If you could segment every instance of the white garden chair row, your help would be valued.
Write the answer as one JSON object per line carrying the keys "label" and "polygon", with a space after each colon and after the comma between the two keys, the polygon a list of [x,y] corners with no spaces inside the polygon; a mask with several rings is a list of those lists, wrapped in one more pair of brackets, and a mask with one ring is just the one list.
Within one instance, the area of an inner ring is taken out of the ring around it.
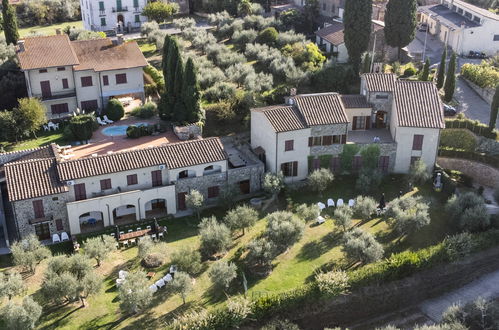
{"label": "white garden chair row", "polygon": [[[328,207],[334,207],[335,203],[333,199],[328,199],[327,201],[327,205],[321,202],[318,202],[317,205],[318,206],[320,210],[317,219],[316,219],[318,224],[321,224],[325,222],[325,218],[320,215],[321,211]],[[343,199],[338,199],[336,203],[336,207],[340,207],[344,205],[344,203]],[[349,207],[353,207],[355,204],[355,200],[351,199],[347,202]]]}
{"label": "white garden chair row", "polygon": [[157,292],[159,288],[161,288],[173,280],[173,278],[171,274],[167,274],[167,275],[160,279],[150,286],[149,285],[149,289],[154,293]]}
{"label": "white garden chair row", "polygon": [[43,125],[44,132],[45,131],[47,131],[54,130],[54,131],[59,129],[59,123],[48,122],[47,125]]}
{"label": "white garden chair row", "polygon": [[115,122],[111,120],[106,116],[108,115],[104,115],[102,118],[98,117],[96,119],[99,125],[104,126],[108,124],[111,124]]}
{"label": "white garden chair row", "polygon": [[62,232],[60,236],[57,233],[52,235],[52,243],[57,243],[61,242],[70,240],[69,239],[69,237],[67,233],[66,232]]}

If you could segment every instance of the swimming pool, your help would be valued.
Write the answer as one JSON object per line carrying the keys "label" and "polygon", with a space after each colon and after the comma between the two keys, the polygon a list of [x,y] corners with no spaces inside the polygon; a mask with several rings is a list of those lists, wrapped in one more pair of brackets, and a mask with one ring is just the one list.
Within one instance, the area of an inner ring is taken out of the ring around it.
{"label": "swimming pool", "polygon": [[[126,135],[126,131],[129,126],[130,125],[119,125],[115,126],[107,127],[102,130],[102,134],[106,135],[107,136],[122,136]],[[139,126],[148,126],[148,123],[136,123],[132,125]]]}

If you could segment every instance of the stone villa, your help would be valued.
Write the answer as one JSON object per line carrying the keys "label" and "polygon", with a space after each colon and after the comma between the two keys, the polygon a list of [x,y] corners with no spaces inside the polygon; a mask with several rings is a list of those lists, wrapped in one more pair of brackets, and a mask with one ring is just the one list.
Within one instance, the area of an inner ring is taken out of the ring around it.
{"label": "stone villa", "polygon": [[95,110],[100,109],[106,105],[108,100],[113,97],[130,96],[143,99],[144,95],[143,68],[148,64],[136,42],[123,42],[123,38],[119,37],[117,42],[113,43],[110,39],[101,39],[78,41],[70,41],[66,34],[50,36],[31,37],[18,41],[17,55],[21,69],[25,74],[28,96],[40,98],[47,109],[47,119],[53,119],[67,116],[78,108],[85,110]]}
{"label": "stone villa", "polygon": [[[380,148],[379,169],[384,172],[407,173],[412,163],[419,159],[423,160],[429,168],[433,169],[436,160],[439,142],[440,130],[444,128],[443,109],[436,87],[430,82],[422,82],[397,80],[395,75],[370,73],[362,76],[361,95],[343,95],[331,93],[296,95],[288,98],[286,104],[261,108],[251,109],[251,144],[253,149],[266,164],[266,170],[272,172],[282,171],[288,183],[305,179],[310,171],[322,167],[330,168],[333,172],[340,173],[346,164],[341,164],[340,156],[346,145],[359,145],[359,147],[374,143],[378,144]],[[362,168],[362,158],[358,151],[348,166],[354,172]]]}

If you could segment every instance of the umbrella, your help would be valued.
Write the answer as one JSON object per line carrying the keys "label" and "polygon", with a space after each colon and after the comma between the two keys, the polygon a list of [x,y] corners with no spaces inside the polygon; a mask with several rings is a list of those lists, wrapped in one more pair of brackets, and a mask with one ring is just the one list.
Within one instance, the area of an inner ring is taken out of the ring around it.
{"label": "umbrella", "polygon": [[159,225],[157,221],[156,217],[154,217],[154,231],[155,233],[159,233]]}
{"label": "umbrella", "polygon": [[378,208],[383,209],[386,207],[385,198],[385,196],[383,192],[379,203],[379,204]]}
{"label": "umbrella", "polygon": [[119,239],[120,235],[119,229],[118,225],[114,226],[116,227],[116,238]]}

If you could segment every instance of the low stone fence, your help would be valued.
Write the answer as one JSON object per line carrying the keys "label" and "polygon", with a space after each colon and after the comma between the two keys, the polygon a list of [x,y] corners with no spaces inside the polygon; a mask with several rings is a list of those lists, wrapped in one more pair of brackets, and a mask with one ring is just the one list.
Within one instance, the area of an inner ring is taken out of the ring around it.
{"label": "low stone fence", "polygon": [[181,141],[185,141],[191,139],[196,139],[201,138],[202,133],[202,129],[201,126],[195,123],[196,124],[192,124],[185,126],[175,126],[174,125],[173,130],[175,134]]}
{"label": "low stone fence", "polygon": [[491,105],[495,91],[491,88],[483,88],[479,86],[462,76],[459,77],[464,80],[480,97],[490,105]]}
{"label": "low stone fence", "polygon": [[493,167],[482,163],[465,159],[453,158],[442,157],[438,157],[437,162],[442,168],[447,169],[456,170],[461,172],[473,178],[476,183],[483,186],[493,187],[494,188],[499,186],[499,169]]}

